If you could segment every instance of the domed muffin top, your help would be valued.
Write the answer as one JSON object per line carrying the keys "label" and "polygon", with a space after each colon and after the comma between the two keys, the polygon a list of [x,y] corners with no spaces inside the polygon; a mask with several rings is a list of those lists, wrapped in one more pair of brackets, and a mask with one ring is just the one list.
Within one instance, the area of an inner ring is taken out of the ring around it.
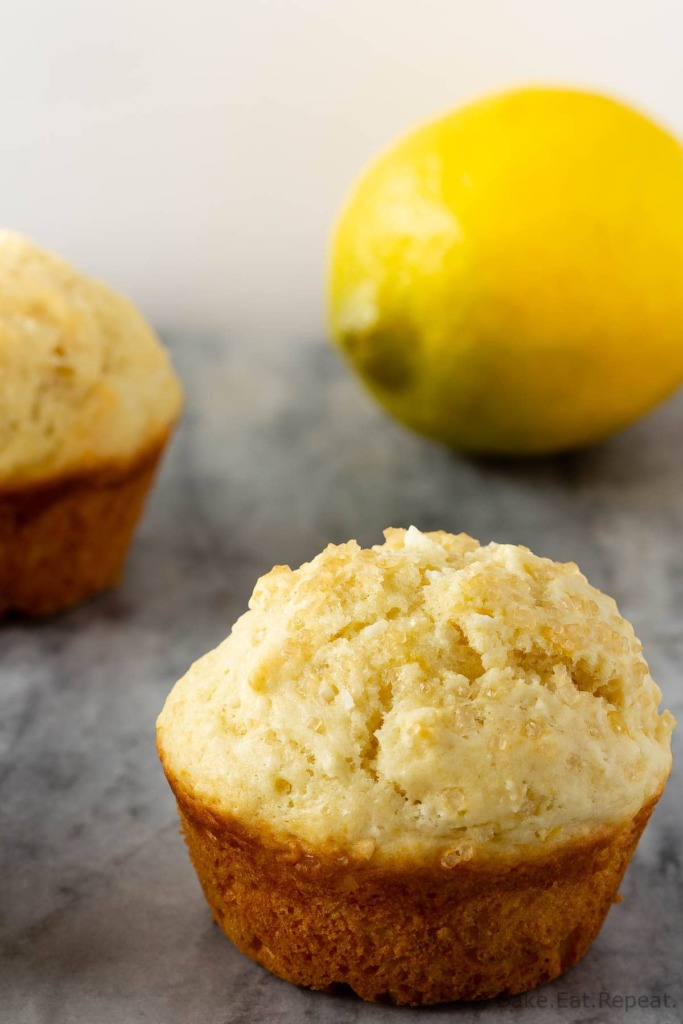
{"label": "domed muffin top", "polygon": [[515,545],[481,545],[469,537],[411,530],[387,529],[385,543],[364,551],[354,542],[330,547],[296,571],[280,565],[257,582],[249,607],[222,644],[193,665],[172,691],[158,722],[158,746],[171,784],[215,813],[282,837],[294,836],[316,848],[351,850],[357,855],[414,856],[433,852],[447,860],[469,859],[480,847],[494,853],[529,844],[552,844],[631,817],[662,788],[670,769],[671,715],[657,713],[661,692],[651,678],[631,625],[620,616],[614,601],[592,587],[573,564],[558,564]]}
{"label": "domed muffin top", "polygon": [[180,412],[181,389],[163,348],[134,305],[101,283],[84,277],[65,262],[12,232],[0,232],[0,488],[92,468],[107,462],[128,460],[147,446],[159,441]]}

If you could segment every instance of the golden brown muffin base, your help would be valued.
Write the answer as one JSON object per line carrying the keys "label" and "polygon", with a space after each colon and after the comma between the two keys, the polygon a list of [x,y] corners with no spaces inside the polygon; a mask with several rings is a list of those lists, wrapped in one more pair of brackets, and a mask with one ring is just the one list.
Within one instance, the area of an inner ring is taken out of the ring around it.
{"label": "golden brown muffin base", "polygon": [[0,616],[13,613],[31,616],[43,616],[65,609],[119,582],[128,548],[170,432],[125,463],[114,463],[84,472],[0,490]]}
{"label": "golden brown muffin base", "polygon": [[595,938],[616,895],[622,877],[657,799],[645,806],[633,820],[557,847],[547,854],[508,859],[501,857],[464,861],[447,870],[437,861],[423,865],[393,862],[376,866],[343,853],[317,853],[226,819],[195,802],[175,779],[171,778],[191,859],[216,922],[241,951],[284,980],[323,991],[347,984],[364,1000],[419,1005],[520,993],[554,978],[580,960]]}

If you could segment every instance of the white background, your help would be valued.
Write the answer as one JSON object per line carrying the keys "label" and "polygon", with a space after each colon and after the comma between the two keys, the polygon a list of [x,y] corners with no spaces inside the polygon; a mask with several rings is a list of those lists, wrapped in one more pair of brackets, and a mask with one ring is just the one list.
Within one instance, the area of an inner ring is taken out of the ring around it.
{"label": "white background", "polygon": [[321,330],[323,262],[330,223],[347,187],[369,157],[413,123],[480,93],[503,86],[538,81],[596,86],[635,101],[672,128],[683,131],[683,3],[679,0],[287,0],[196,0],[192,4],[171,0],[2,0],[0,7],[0,222],[30,235],[129,293],[161,328],[250,330],[279,328],[313,335]]}

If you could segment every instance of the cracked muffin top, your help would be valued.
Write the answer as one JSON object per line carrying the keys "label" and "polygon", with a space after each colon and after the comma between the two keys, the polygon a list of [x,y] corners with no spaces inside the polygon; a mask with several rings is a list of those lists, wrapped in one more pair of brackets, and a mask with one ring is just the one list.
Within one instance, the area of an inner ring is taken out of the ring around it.
{"label": "cracked muffin top", "polygon": [[670,770],[671,714],[657,712],[661,693],[651,677],[631,625],[620,616],[614,601],[592,587],[574,564],[558,564],[520,547],[493,543],[482,547],[469,536],[411,530],[387,529],[384,544],[365,550],[355,542],[330,547],[295,571],[279,565],[257,582],[249,607],[222,645],[196,662],[172,690],[157,724],[159,748],[169,779],[211,812],[282,837],[295,836],[315,848],[352,851],[357,857],[438,855],[446,864],[469,859],[481,848],[492,854],[540,842],[548,847],[631,817],[662,789]]}
{"label": "cracked muffin top", "polygon": [[134,305],[99,282],[85,277],[61,259],[12,232],[0,231],[0,486],[17,485],[93,468],[112,461],[126,461],[160,440],[179,414],[182,391],[163,347]]}

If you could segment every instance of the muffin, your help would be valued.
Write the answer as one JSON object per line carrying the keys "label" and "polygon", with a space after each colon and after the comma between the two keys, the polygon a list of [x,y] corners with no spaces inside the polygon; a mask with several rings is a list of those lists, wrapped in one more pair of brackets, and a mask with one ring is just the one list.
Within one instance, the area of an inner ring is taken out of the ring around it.
{"label": "muffin", "polygon": [[296,571],[280,565],[258,581],[247,612],[220,646],[197,661],[173,689],[157,722],[158,750],[177,803],[190,855],[215,920],[238,948],[283,979],[324,991],[345,983],[366,1000],[424,1004],[521,992],[557,976],[582,956],[598,933],[633,851],[670,773],[671,714],[657,712],[661,694],[650,675],[631,625],[619,616],[615,602],[590,586],[574,564],[556,564],[523,548],[414,530],[387,529],[385,543],[364,551],[354,542],[330,547]]}
{"label": "muffin", "polygon": [[181,407],[181,389],[163,347],[134,306],[99,282],[84,277],[58,257],[9,232],[0,232],[0,615],[11,612],[40,616],[60,610],[116,583],[158,463]]}

